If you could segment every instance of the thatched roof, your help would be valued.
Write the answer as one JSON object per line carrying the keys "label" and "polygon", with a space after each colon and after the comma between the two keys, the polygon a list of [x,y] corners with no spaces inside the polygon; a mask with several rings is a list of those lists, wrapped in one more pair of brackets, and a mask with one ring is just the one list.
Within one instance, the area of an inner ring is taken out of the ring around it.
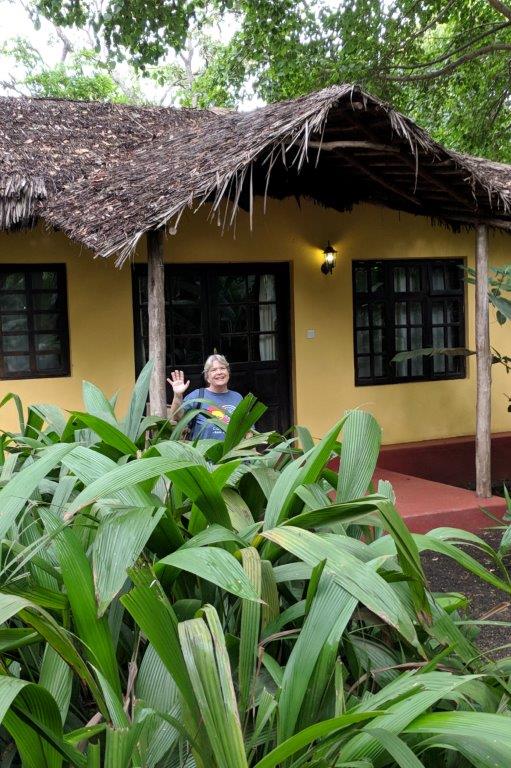
{"label": "thatched roof", "polygon": [[208,199],[226,224],[232,223],[238,205],[251,210],[254,195],[305,196],[342,211],[359,202],[368,201],[436,219],[454,228],[479,222],[511,229],[511,167],[449,151],[431,139],[428,134],[395,110],[353,85],[340,85],[288,102],[276,103],[249,113],[219,113],[203,110],[148,109],[68,101],[0,99],[0,202],[0,225],[11,226],[36,214],[104,257],[117,252],[121,261],[131,254],[142,234],[153,227],[176,224],[183,211]]}

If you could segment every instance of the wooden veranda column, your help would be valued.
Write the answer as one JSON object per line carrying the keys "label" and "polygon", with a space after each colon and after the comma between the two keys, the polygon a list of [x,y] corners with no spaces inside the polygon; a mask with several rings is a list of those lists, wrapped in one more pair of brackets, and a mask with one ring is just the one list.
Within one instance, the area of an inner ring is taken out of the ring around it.
{"label": "wooden veranda column", "polygon": [[489,306],[487,277],[488,273],[488,233],[486,225],[478,225],[476,231],[476,315],[475,322],[477,373],[476,435],[476,494],[480,497],[487,498],[491,496],[491,357],[489,331]]}
{"label": "wooden veranda column", "polygon": [[164,247],[163,243],[164,235],[163,229],[147,231],[148,288],[148,335],[149,357],[154,363],[149,393],[151,414],[165,418],[167,414],[166,405],[166,336],[165,313],[164,276]]}

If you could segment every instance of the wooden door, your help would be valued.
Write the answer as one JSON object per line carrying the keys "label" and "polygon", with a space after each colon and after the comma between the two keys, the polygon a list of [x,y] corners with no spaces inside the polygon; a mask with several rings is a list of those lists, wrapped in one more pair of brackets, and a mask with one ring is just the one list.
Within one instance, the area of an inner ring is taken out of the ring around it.
{"label": "wooden door", "polygon": [[[204,361],[213,351],[225,355],[231,366],[230,387],[244,395],[252,391],[269,409],[258,425],[261,430],[286,430],[291,423],[289,268],[287,264],[274,264],[208,265],[165,265],[165,280],[167,345],[167,370],[182,369],[191,381],[191,389],[203,386],[202,371]],[[143,265],[134,265],[134,295],[136,362],[138,372],[147,359],[147,268]]]}

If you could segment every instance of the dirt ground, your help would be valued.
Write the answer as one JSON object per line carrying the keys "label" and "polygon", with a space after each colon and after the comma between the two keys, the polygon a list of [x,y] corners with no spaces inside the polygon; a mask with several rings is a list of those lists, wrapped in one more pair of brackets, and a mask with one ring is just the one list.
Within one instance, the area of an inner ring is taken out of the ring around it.
{"label": "dirt ground", "polygon": [[[466,618],[484,618],[493,621],[510,622],[510,626],[482,626],[475,642],[481,649],[493,656],[499,657],[511,655],[511,595],[493,587],[462,568],[448,557],[431,552],[424,552],[421,558],[432,592],[460,592],[470,600]],[[497,574],[497,570],[490,559],[472,546],[465,549],[471,556],[478,560],[489,570]],[[503,532],[498,530],[487,530],[478,535],[494,548],[498,548]],[[490,651],[506,644],[510,644],[509,649]],[[508,567],[510,562],[508,557]]]}

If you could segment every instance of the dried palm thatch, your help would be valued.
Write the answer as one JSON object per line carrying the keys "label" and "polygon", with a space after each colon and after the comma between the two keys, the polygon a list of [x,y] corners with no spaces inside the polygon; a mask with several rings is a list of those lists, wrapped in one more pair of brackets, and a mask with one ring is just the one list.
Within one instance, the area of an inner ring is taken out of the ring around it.
{"label": "dried palm thatch", "polygon": [[5,218],[5,222],[36,214],[103,257],[117,253],[120,264],[132,254],[142,234],[155,227],[175,227],[185,209],[208,201],[225,226],[233,223],[238,206],[252,211],[253,196],[306,196],[338,210],[347,210],[359,202],[366,201],[430,217],[454,228],[479,222],[511,229],[511,167],[446,150],[410,120],[354,85],[339,85],[292,101],[276,103],[249,113],[216,113],[204,110],[140,109],[120,106],[48,101],[19,101],[18,133],[28,137],[20,151],[15,150],[16,100],[5,100],[0,107],[0,174],[18,173],[28,186],[17,186],[19,212]]}

